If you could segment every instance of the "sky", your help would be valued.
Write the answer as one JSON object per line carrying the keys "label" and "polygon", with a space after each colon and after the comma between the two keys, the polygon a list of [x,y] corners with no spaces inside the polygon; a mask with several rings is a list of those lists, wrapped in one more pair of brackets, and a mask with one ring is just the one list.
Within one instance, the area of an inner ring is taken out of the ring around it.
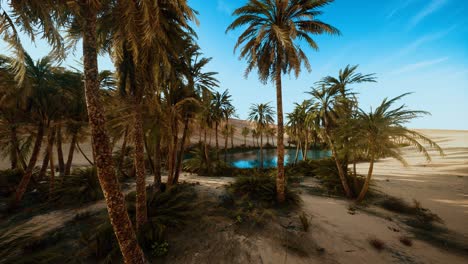
{"label": "sky", "polygon": [[[337,76],[339,70],[347,65],[359,65],[358,71],[362,73],[376,73],[378,83],[351,86],[358,93],[360,107],[365,110],[378,106],[383,99],[394,97],[407,92],[413,92],[401,101],[411,109],[428,111],[432,114],[412,121],[408,126],[412,128],[456,129],[468,130],[468,15],[468,0],[388,0],[384,1],[344,0],[337,0],[323,9],[324,14],[319,19],[338,28],[341,32],[340,36],[319,35],[312,36],[319,46],[319,51],[313,50],[302,43],[302,47],[308,57],[313,70],[309,72],[304,68],[297,80],[294,75],[283,75],[283,105],[285,113],[291,112],[296,102],[301,102],[310,96],[304,92],[310,91],[316,81],[327,75]],[[246,120],[251,104],[271,102],[272,106],[276,107],[276,97],[274,83],[261,84],[254,71],[245,79],[246,61],[238,59],[239,53],[232,52],[237,38],[241,34],[241,30],[225,33],[226,28],[234,19],[232,12],[237,8],[245,4],[247,0],[188,0],[189,5],[199,12],[199,25],[194,27],[198,35],[198,43],[205,57],[213,57],[211,62],[205,70],[218,72],[217,78],[220,82],[219,91],[229,90],[239,118]],[[33,44],[24,36],[23,43],[34,59],[47,55],[49,49],[43,41]],[[81,59],[81,51],[79,47],[74,55],[69,56],[63,64],[78,67],[78,63]],[[108,57],[99,57],[99,70],[115,68]],[[5,44],[0,43],[0,53],[7,53]]]}

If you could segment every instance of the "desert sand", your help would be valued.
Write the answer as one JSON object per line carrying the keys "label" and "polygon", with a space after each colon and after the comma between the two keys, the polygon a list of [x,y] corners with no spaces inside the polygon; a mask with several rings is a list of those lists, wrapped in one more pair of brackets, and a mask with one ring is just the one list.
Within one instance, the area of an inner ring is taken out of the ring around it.
{"label": "desert sand", "polygon": [[[214,227],[228,230],[221,233],[216,232],[208,235],[206,245],[202,246],[195,246],[184,255],[176,254],[170,263],[209,263],[204,261],[213,260],[212,256],[216,257],[217,263],[377,263],[468,263],[468,258],[436,247],[418,239],[414,239],[412,248],[401,244],[398,239],[402,236],[413,236],[401,223],[389,219],[394,216],[386,211],[387,217],[381,217],[361,211],[351,214],[349,209],[353,202],[341,199],[317,196],[302,191],[303,211],[310,219],[311,230],[307,233],[299,233],[293,229],[301,225],[296,216],[283,219],[282,223],[273,225],[263,232],[252,236],[246,236],[220,226],[227,223],[216,223]],[[422,205],[440,216],[447,228],[468,238],[468,131],[430,130],[419,130],[440,144],[446,153],[442,158],[435,152],[431,152],[433,158],[431,162],[427,162],[424,157],[411,148],[404,148],[402,152],[410,165],[406,167],[391,159],[384,159],[376,163],[374,171],[374,183],[380,191],[406,200],[410,202],[414,199],[420,201]],[[78,212],[103,209],[105,205],[102,201],[85,208],[57,211],[30,219],[26,224],[34,226],[34,232],[42,233],[61,226]],[[215,198],[233,178],[203,177],[183,173],[181,181],[200,183],[197,188],[210,194]],[[279,241],[285,240],[299,245],[312,254],[299,255],[286,249]],[[386,250],[379,252],[370,246],[368,240],[374,236],[386,242]],[[87,161],[77,151],[74,166],[87,165]],[[316,184],[314,179],[306,177],[301,187],[312,186]],[[360,163],[358,167],[359,172],[365,174],[368,164]],[[82,143],[83,150],[91,157],[90,144]],[[244,140],[237,129],[236,144],[242,144]],[[8,167],[8,162],[2,161],[0,167]],[[148,184],[153,181],[148,176]],[[282,228],[290,225],[294,228]],[[191,139],[198,139],[196,134]],[[224,244],[221,248],[217,244]]]}

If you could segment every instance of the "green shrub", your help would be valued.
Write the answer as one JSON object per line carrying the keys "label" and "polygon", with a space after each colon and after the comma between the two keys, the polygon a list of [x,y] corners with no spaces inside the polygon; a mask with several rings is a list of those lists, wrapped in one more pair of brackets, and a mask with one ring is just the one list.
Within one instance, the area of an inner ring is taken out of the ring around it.
{"label": "green shrub", "polygon": [[[258,203],[263,206],[269,207],[273,206],[277,204],[276,199],[277,195],[276,188],[276,180],[274,177],[266,176],[242,176],[236,178],[235,182],[228,187],[228,191],[236,197],[244,197],[250,201]],[[301,201],[299,196],[297,192],[291,189],[286,186],[285,190],[285,194],[286,198],[284,205],[294,206],[299,205]]]}
{"label": "green shrub", "polygon": [[[190,185],[180,184],[172,187],[163,191],[155,192],[152,186],[147,188],[147,199],[148,221],[145,225],[141,227],[137,235],[140,245],[146,253],[150,255],[159,256],[166,254],[169,249],[168,244],[164,244],[167,237],[166,229],[170,227],[175,228],[181,228],[189,224],[200,216],[201,211],[196,208],[196,193]],[[86,248],[89,255],[94,259],[102,261],[107,260],[114,264],[116,258],[121,258],[119,248],[111,225],[106,215],[102,223],[97,228],[89,230],[81,236],[82,246]],[[126,198],[128,211],[131,219],[135,219],[135,203],[136,193],[132,191]]]}
{"label": "green shrub", "polygon": [[[65,176],[56,181],[56,185],[52,193],[48,202],[60,206],[72,206],[83,205],[87,203],[103,199],[104,198],[100,184],[97,175],[97,171],[95,167],[87,167],[89,168],[76,169],[72,171],[71,175]],[[39,190],[44,193],[48,193],[48,190]],[[46,183],[42,188],[48,188]]]}

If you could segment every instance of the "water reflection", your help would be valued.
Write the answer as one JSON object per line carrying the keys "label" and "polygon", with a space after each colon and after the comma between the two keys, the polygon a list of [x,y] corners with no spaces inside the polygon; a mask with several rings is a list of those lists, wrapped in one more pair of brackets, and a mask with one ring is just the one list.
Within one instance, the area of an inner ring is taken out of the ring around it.
{"label": "water reflection", "polygon": [[[239,168],[258,168],[260,164],[260,149],[256,150],[252,150],[234,153],[227,154],[227,162],[234,167]],[[263,168],[272,168],[277,167],[277,156],[276,149],[266,149],[262,151],[264,152],[263,161]],[[332,156],[331,155],[330,151],[322,150],[308,150],[307,155],[308,159],[319,159]],[[296,155],[296,149],[285,149],[285,164],[293,163]],[[302,153],[300,151],[298,155],[298,161],[303,159]]]}

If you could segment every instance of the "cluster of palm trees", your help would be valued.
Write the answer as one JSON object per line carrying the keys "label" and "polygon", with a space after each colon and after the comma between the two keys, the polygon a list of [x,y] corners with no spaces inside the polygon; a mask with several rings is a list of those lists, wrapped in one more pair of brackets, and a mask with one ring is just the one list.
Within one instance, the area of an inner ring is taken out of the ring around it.
{"label": "cluster of palm trees", "polygon": [[[136,183],[136,231],[147,222],[145,167],[147,158],[155,177],[155,187],[161,182],[161,167],[164,162],[168,172],[167,186],[177,183],[183,156],[190,133],[197,122],[205,133],[215,127],[217,160],[219,158],[218,129],[223,120],[228,120],[234,113],[227,91],[223,93],[214,93],[211,89],[219,85],[214,72],[204,71],[210,59],[202,57],[192,25],[198,23],[195,11],[190,8],[185,0],[163,1],[146,0],[132,1],[20,1],[1,1],[0,10],[0,34],[3,40],[13,48],[14,59],[2,59],[2,64],[1,123],[8,123],[8,134],[13,141],[6,140],[13,167],[22,167],[25,172],[15,196],[15,204],[19,203],[30,181],[45,137],[47,144],[44,156],[48,156],[42,167],[54,174],[55,170],[53,145],[57,145],[60,174],[68,175],[74,151],[81,136],[90,133],[93,152],[90,162],[97,167],[98,177],[105,197],[110,220],[126,263],[145,263],[145,258],[137,242],[135,232],[125,207],[125,199],[120,187],[112,155],[115,143],[122,138],[122,154],[126,149],[128,144],[132,143]],[[44,38],[52,48],[51,55],[34,63],[27,54],[18,35],[19,31],[25,32],[33,41],[38,38]],[[61,61],[78,43],[82,43],[83,73],[62,69],[52,65]],[[104,80],[98,70],[97,57],[105,52],[111,56],[116,68],[116,72]],[[61,145],[64,140],[72,142],[66,166]]]}
{"label": "cluster of palm trees", "polygon": [[[375,110],[367,112],[359,108],[357,94],[353,91],[351,85],[368,82],[376,82],[375,74],[363,74],[356,72],[358,66],[348,66],[339,71],[338,77],[329,76],[323,77],[309,93],[312,98],[296,105],[294,111],[288,115],[288,124],[287,129],[294,140],[298,150],[307,151],[310,141],[316,144],[320,142],[330,149],[337,168],[343,189],[347,197],[362,201],[367,193],[372,175],[374,163],[378,158],[387,157],[392,157],[406,164],[399,147],[402,142],[414,146],[430,160],[430,156],[427,147],[436,149],[443,156],[443,151],[435,142],[416,131],[408,129],[404,125],[411,120],[427,113],[427,112],[407,109],[405,105],[392,109],[393,104],[408,94],[404,94],[389,100],[385,98]],[[370,162],[367,175],[362,181],[356,170],[356,162],[366,160]],[[351,162],[353,169],[347,170]]]}

